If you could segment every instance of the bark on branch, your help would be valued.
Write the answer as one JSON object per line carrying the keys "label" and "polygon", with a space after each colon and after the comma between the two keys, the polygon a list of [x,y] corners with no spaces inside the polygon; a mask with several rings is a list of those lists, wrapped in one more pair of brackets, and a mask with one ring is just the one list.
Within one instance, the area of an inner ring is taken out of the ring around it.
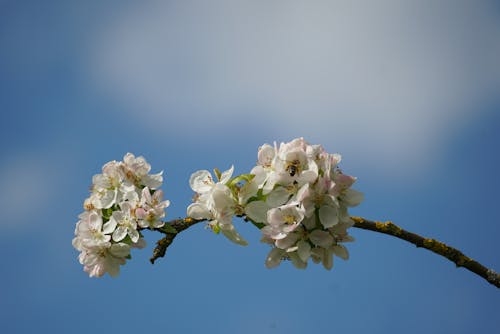
{"label": "bark on branch", "polygon": [[480,276],[496,287],[500,289],[500,275],[493,270],[489,269],[478,262],[466,256],[460,251],[437,240],[423,237],[414,233],[406,231],[393,223],[389,221],[387,222],[371,221],[360,217],[351,217],[355,223],[354,227],[390,235],[431,251],[446,258],[454,263],[458,267],[463,267]]}
{"label": "bark on branch", "polygon": [[[403,229],[391,222],[384,222],[368,220],[361,217],[351,217],[354,222],[354,227],[385,234],[407,241],[419,247],[425,248],[452,261],[458,267],[463,267],[478,275],[496,287],[500,289],[500,274],[496,273],[493,269],[489,269],[478,262],[464,255],[461,251],[434,239],[426,238]],[[153,229],[166,235],[158,241],[150,260],[152,264],[159,258],[164,256],[167,249],[172,243],[177,234],[204,220],[197,220],[190,218],[182,218],[166,222],[163,228]]]}

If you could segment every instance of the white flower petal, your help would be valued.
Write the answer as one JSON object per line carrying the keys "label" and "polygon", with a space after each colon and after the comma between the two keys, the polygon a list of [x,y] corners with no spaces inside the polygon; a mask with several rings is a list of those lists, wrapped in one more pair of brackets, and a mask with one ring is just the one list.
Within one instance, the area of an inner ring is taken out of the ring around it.
{"label": "white flower petal", "polygon": [[253,201],[248,204],[245,208],[245,213],[249,219],[250,218],[253,221],[259,223],[265,223],[267,220],[267,213],[270,208],[269,207],[264,201]]}
{"label": "white flower petal", "polygon": [[268,269],[274,268],[278,266],[281,263],[283,255],[284,255],[285,251],[281,249],[277,248],[273,248],[269,253],[266,259],[265,264]]}
{"label": "white flower petal", "polygon": [[278,187],[277,187],[269,193],[266,199],[266,203],[267,203],[269,207],[277,207],[282,205],[286,203],[290,197],[290,193],[286,190],[286,188],[280,186]]}
{"label": "white flower petal", "polygon": [[248,243],[236,230],[232,224],[230,225],[221,225],[221,230],[222,234],[228,238],[230,240],[237,244],[244,246],[248,245]]}
{"label": "white flower petal", "polygon": [[289,234],[284,238],[282,238],[276,241],[275,243],[278,248],[285,250],[295,245],[298,239],[298,235],[296,234]]}
{"label": "white flower petal", "polygon": [[111,234],[115,229],[117,225],[117,223],[114,217],[112,216],[108,222],[103,225],[103,233],[106,234]]}
{"label": "white flower petal", "polygon": [[347,260],[349,257],[349,253],[346,247],[342,245],[333,245],[332,248],[333,253],[339,257],[345,260]]}
{"label": "white flower petal", "polygon": [[109,250],[112,255],[116,257],[120,257],[122,258],[127,257],[130,253],[130,246],[124,243],[119,243],[111,245],[110,250]]}
{"label": "white flower petal", "polygon": [[199,203],[193,203],[188,206],[187,211],[187,216],[197,220],[204,219],[212,219],[213,217],[212,213],[210,211],[206,206],[206,205]]}
{"label": "white flower petal", "polygon": [[325,248],[324,253],[322,263],[325,269],[330,270],[333,268],[333,254],[327,250]]}
{"label": "white flower petal", "polygon": [[362,202],[364,198],[364,194],[363,193],[353,189],[347,189],[342,199],[345,204],[350,207],[353,207],[358,205]]}
{"label": "white flower petal", "polygon": [[336,208],[329,206],[323,205],[319,210],[319,216],[321,224],[326,228],[328,228],[332,227],[338,223],[339,221]]}
{"label": "white flower petal", "polygon": [[298,245],[297,253],[300,258],[303,262],[307,262],[307,261],[311,254],[311,247],[309,243],[303,240],[302,240],[298,242],[297,247]]}
{"label": "white flower petal", "polygon": [[325,231],[317,230],[313,230],[309,235],[309,237],[312,243],[318,246],[326,248],[332,245],[334,240],[333,239],[329,232]]}
{"label": "white flower petal", "polygon": [[299,269],[305,269],[307,266],[307,262],[301,260],[297,253],[290,253],[289,256],[294,266]]}
{"label": "white flower petal", "polygon": [[198,193],[205,193],[211,190],[214,184],[212,177],[209,171],[205,170],[199,170],[191,175],[189,182],[190,186],[192,190]]}
{"label": "white flower petal", "polygon": [[129,229],[128,234],[133,243],[136,243],[138,240],[140,236],[137,230],[135,229]]}
{"label": "white flower petal", "polygon": [[234,165],[230,165],[232,166],[227,170],[222,173],[220,178],[219,183],[226,184],[230,179],[231,178],[234,171]]}
{"label": "white flower petal", "polygon": [[127,228],[123,226],[118,226],[118,228],[114,231],[112,235],[112,239],[117,242],[123,240],[127,234]]}

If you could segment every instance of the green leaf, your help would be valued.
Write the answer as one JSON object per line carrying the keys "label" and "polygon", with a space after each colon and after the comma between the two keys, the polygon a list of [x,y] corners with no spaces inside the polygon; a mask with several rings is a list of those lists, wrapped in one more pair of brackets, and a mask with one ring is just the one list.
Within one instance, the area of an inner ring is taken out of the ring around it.
{"label": "green leaf", "polygon": [[221,173],[219,169],[218,168],[214,168],[213,170],[215,175],[216,175],[218,181],[219,180],[220,182],[221,177]]}
{"label": "green leaf", "polygon": [[238,183],[243,181],[248,182],[249,182],[256,176],[253,174],[242,174],[240,175],[235,177],[230,180],[227,185],[231,188]]}

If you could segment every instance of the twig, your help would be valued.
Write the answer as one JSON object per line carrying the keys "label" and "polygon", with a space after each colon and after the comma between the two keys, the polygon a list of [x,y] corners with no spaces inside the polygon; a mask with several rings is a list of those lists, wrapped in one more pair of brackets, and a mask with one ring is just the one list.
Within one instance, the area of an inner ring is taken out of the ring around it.
{"label": "twig", "polygon": [[[480,276],[496,287],[500,289],[500,274],[496,273],[493,269],[489,269],[478,262],[466,256],[460,251],[437,240],[423,237],[414,233],[404,230],[390,221],[386,222],[373,221],[365,219],[361,217],[351,217],[354,222],[354,227],[390,235],[431,251],[448,259],[454,263],[458,267],[463,267]],[[190,218],[182,218],[166,222],[163,228],[153,229],[166,235],[158,241],[150,260],[152,264],[159,258],[164,256],[167,249],[172,243],[177,234],[198,223],[205,220],[197,220]]]}
{"label": "twig", "polygon": [[159,258],[164,256],[167,249],[173,241],[177,234],[190,227],[205,220],[197,220],[187,217],[189,218],[183,218],[170,221],[165,223],[165,226],[161,228],[153,229],[165,234],[165,237],[157,241],[157,245],[153,251],[153,256],[149,259],[152,264]]}
{"label": "twig", "polygon": [[452,261],[458,267],[463,267],[482,277],[490,283],[500,289],[500,275],[493,270],[487,268],[478,262],[464,255],[461,251],[434,239],[426,238],[403,229],[391,222],[381,222],[368,220],[360,217],[351,217],[355,223],[354,227],[390,235],[409,242],[419,247],[425,248]]}

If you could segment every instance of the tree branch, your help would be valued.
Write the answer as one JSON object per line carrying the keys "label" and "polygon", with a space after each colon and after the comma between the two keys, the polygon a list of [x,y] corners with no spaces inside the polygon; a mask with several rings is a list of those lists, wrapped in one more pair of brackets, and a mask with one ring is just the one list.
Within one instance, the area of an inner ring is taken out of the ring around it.
{"label": "tree branch", "polygon": [[355,223],[354,227],[390,235],[431,251],[446,258],[454,263],[458,267],[463,267],[480,276],[496,287],[500,289],[500,275],[493,270],[487,268],[478,262],[464,255],[461,251],[434,239],[426,238],[411,232],[409,232],[401,228],[390,221],[386,222],[371,221],[360,217],[351,217]]}
{"label": "tree branch", "polygon": [[[354,222],[354,227],[390,235],[431,251],[446,258],[454,263],[458,267],[463,267],[483,278],[491,284],[500,289],[500,274],[496,273],[493,269],[489,269],[478,262],[466,256],[460,251],[437,240],[423,237],[414,233],[404,230],[390,221],[386,222],[373,221],[365,219],[361,217],[351,217]],[[150,260],[153,264],[159,258],[164,256],[167,249],[172,243],[177,234],[200,222],[206,220],[198,220],[190,218],[182,218],[166,222],[164,228],[152,229],[166,235],[158,241]]]}

